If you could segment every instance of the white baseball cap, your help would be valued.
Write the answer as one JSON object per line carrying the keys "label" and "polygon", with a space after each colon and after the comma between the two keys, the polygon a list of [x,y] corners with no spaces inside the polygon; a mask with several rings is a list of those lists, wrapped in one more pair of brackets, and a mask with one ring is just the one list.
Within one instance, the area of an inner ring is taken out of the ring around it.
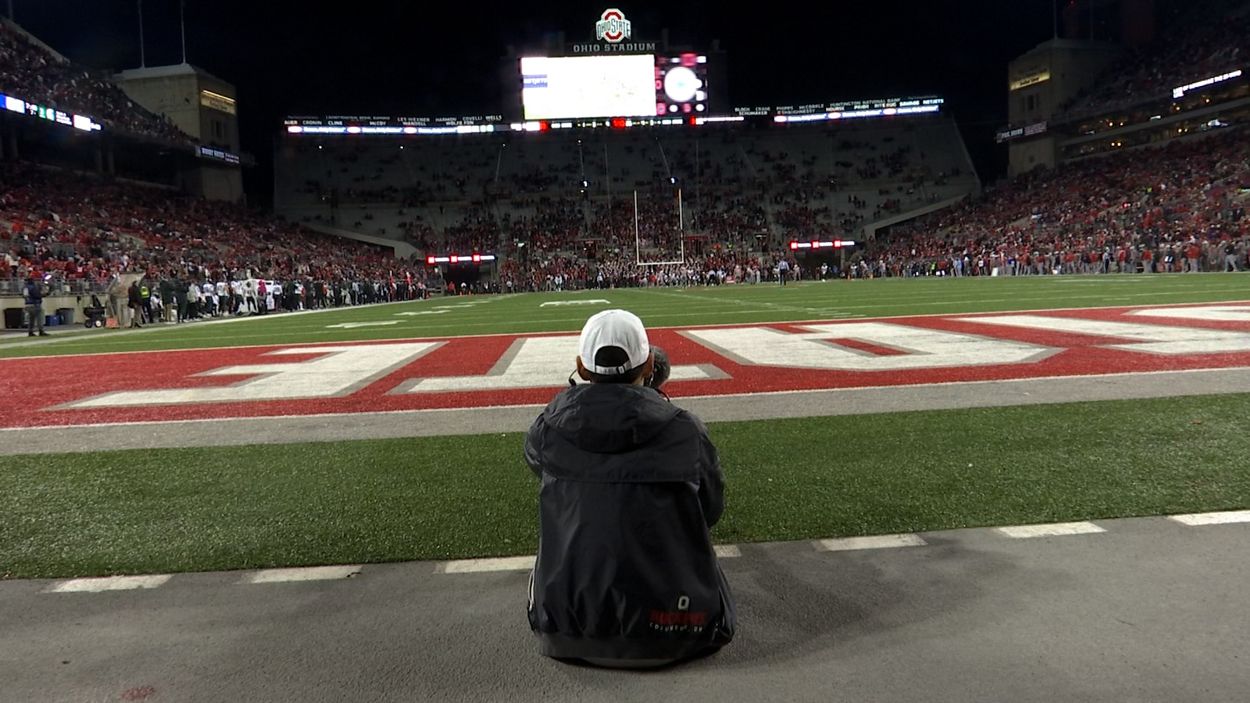
{"label": "white baseball cap", "polygon": [[[628,311],[617,309],[610,309],[598,313],[589,318],[582,330],[579,341],[580,359],[587,370],[600,375],[621,375],[641,366],[646,362],[650,354],[650,346],[646,331],[639,317]],[[601,351],[613,347],[622,350],[626,357],[625,363],[620,365],[605,365],[595,362]]]}

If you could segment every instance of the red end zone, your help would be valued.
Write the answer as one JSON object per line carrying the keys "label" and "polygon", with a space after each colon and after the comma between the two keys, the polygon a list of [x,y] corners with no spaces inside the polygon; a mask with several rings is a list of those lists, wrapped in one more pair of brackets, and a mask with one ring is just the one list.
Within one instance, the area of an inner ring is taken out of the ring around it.
{"label": "red end zone", "polygon": [[[0,361],[6,402],[0,410],[0,428],[131,422],[328,414],[546,403],[565,383],[576,353],[576,335],[562,334],[474,337],[31,358]],[[1250,367],[1250,303],[1227,303],[1198,306],[975,314],[651,330],[651,341],[667,350],[675,372],[665,391],[680,397],[1216,368]]]}

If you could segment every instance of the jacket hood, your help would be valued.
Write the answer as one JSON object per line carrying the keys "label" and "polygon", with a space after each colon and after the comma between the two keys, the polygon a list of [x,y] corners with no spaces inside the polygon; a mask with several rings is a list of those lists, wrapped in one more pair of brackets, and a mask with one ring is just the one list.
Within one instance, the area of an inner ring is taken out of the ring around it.
{"label": "jacket hood", "polygon": [[647,387],[621,384],[579,384],[560,393],[544,410],[544,418],[549,427],[579,449],[600,453],[618,453],[631,450],[650,441],[678,416],[680,409],[668,402],[656,391]]}

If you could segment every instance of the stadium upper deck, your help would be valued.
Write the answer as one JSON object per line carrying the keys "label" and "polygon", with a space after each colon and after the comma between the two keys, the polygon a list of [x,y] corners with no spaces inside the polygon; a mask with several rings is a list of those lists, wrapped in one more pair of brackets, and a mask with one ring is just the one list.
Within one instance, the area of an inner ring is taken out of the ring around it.
{"label": "stadium upper deck", "polygon": [[1250,3],[1243,0],[1206,0],[1175,8],[1162,20],[1160,38],[1147,46],[1128,51],[1101,72],[1089,89],[1085,90],[1060,108],[1058,122],[1082,121],[1122,111],[1141,104],[1177,98],[1173,91],[1178,87],[1242,68],[1250,56]]}
{"label": "stadium upper deck", "polygon": [[[631,206],[634,190],[645,201],[678,185],[684,192],[686,234],[717,239],[743,234],[727,230],[722,214],[728,202],[750,203],[759,225],[750,235],[763,234],[776,241],[828,233],[832,227],[849,232],[875,221],[977,191],[979,184],[955,123],[945,116],[859,123],[747,125],[725,124],[703,127],[574,130],[497,135],[465,135],[411,139],[321,138],[303,136],[286,140],[279,151],[276,167],[276,210],[296,221],[330,224],[355,231],[440,245],[457,245],[457,231],[478,219],[509,223],[529,221],[554,207],[580,211],[578,239],[602,239],[609,235],[596,222],[612,203]],[[498,230],[506,242],[514,232],[505,223]]]}
{"label": "stadium upper deck", "polygon": [[85,114],[103,123],[106,129],[139,137],[189,145],[192,140],[174,126],[168,119],[150,112],[134,102],[114,83],[99,72],[74,63],[53,51],[7,19],[0,19],[0,93],[61,110]]}

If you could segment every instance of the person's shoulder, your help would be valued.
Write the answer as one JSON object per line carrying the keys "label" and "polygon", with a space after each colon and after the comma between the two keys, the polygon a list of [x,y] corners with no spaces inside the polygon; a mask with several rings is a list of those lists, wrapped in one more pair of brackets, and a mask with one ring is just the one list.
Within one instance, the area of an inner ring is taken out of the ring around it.
{"label": "person's shoulder", "polygon": [[708,431],[704,422],[695,414],[687,410],[678,409],[668,424],[669,432],[692,439],[708,437]]}

